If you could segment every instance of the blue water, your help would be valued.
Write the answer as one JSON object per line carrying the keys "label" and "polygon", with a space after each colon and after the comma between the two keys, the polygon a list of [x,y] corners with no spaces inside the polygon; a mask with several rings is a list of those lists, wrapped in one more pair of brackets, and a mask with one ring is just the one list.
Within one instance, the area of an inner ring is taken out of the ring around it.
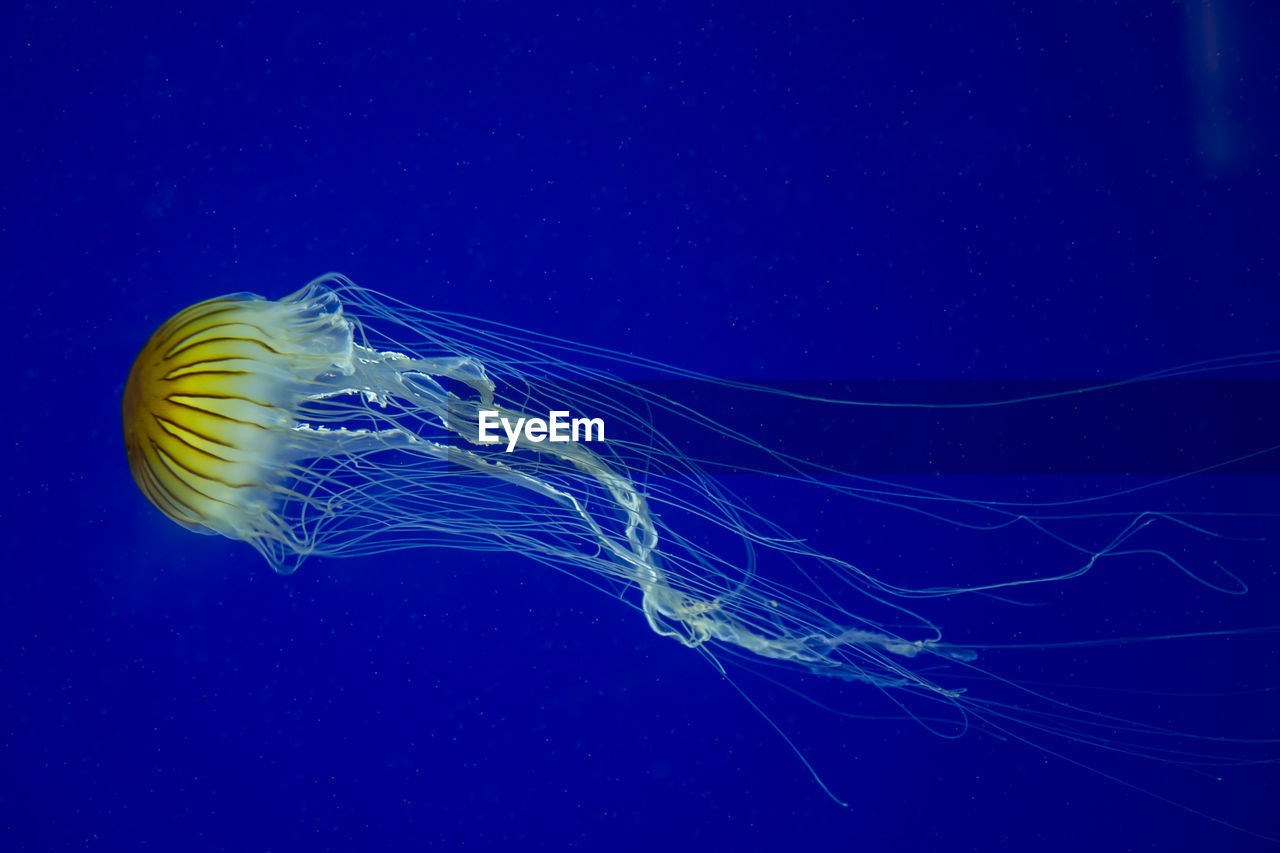
{"label": "blue water", "polygon": [[[1280,346],[1275,9],[1238,3],[1034,4],[691,4],[437,3],[382,12],[36,3],[4,14],[0,137],[6,168],[0,212],[10,343],[0,651],[0,848],[15,850],[787,849],[792,850],[1251,850],[1274,846],[1035,749],[975,732],[949,741],[908,720],[852,719],[804,708],[742,669],[734,680],[775,718],[851,807],[834,806],[774,729],[701,657],[652,634],[634,610],[522,556],[441,551],[311,563],[282,579],[241,543],[189,535],[148,506],[130,480],[119,436],[118,399],[132,358],[159,321],[212,294],[248,290],[276,298],[330,269],[416,305],[469,314],[726,377],[755,380],[1102,380]],[[945,602],[928,611],[947,630],[1007,642],[1043,612],[1054,639],[1264,626],[1275,622],[1275,545],[1221,542],[1250,596],[1225,596],[1142,561],[1112,564],[1101,595],[1035,611],[995,606],[978,623],[951,625]],[[996,654],[981,659],[997,675],[1224,694],[1207,730],[1280,738],[1266,695],[1237,692],[1280,682],[1275,636],[1161,645],[1136,668],[1120,650],[1092,650],[1045,665]],[[1097,753],[1096,764],[1159,797],[1277,837],[1275,765],[1194,776]],[[815,520],[821,496],[781,511],[807,535],[843,546],[866,566],[892,567],[913,534],[890,517]],[[1275,509],[1274,460],[1207,486],[1211,509]],[[1168,428],[1191,446],[1232,446],[1232,422],[1257,424],[1269,397],[1259,396],[1200,430],[1182,408]],[[1197,726],[1175,697],[1106,693],[1136,719]],[[997,536],[950,562],[1021,565],[1020,541]],[[1230,533],[1275,536],[1277,523],[1258,519]],[[1233,378],[1274,380],[1274,367]],[[1211,689],[1186,673],[1218,675]]]}

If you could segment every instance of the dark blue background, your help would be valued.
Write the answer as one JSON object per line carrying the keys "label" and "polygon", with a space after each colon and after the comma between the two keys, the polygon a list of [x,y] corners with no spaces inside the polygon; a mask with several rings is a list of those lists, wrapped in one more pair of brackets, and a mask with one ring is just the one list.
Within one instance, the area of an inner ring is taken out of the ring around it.
{"label": "dark blue background", "polygon": [[[443,3],[379,12],[40,3],[3,13],[0,233],[10,314],[0,678],[0,845],[10,849],[602,849],[1252,849],[1254,840],[1019,745],[977,736],[946,742],[911,724],[818,717],[802,737],[815,752],[840,754],[850,811],[833,807],[770,728],[697,656],[652,635],[634,611],[522,557],[417,552],[360,561],[314,561],[286,580],[237,543],[193,537],[161,518],[132,487],[118,437],[118,397],[132,357],[160,320],[189,303],[231,290],[280,296],[329,268],[421,306],[459,311],[716,374],[747,379],[1092,379],[1129,376],[1186,362],[1278,347],[1277,14],[1268,3],[639,4]],[[1162,787],[1172,798],[1277,835],[1275,771],[1267,766],[1203,794]],[[1208,623],[1263,624],[1276,612],[1264,596],[1245,617],[1212,596],[1185,601],[1144,577],[1116,593]],[[1276,683],[1276,654],[1222,658],[1257,683]],[[1274,575],[1274,550],[1264,545],[1243,563],[1261,582]],[[1240,493],[1272,494],[1259,477]]]}

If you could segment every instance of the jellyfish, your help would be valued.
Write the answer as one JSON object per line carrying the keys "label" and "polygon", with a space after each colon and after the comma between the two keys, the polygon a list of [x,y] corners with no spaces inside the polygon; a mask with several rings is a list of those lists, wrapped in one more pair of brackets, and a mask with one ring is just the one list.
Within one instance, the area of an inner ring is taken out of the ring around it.
{"label": "jellyfish", "polygon": [[[824,625],[809,611],[777,604],[779,592],[741,578],[717,584],[695,570],[711,567],[711,578],[726,572],[714,557],[669,533],[664,537],[646,496],[623,467],[583,442],[550,442],[519,432],[502,448],[481,439],[481,412],[492,422],[520,423],[534,416],[494,398],[496,389],[482,361],[470,356],[414,355],[369,346],[364,325],[349,309],[354,286],[334,276],[274,302],[243,293],[206,301],[181,312],[160,328],[137,359],[126,386],[123,405],[126,450],[135,481],[150,500],[173,520],[193,530],[220,534],[252,544],[279,571],[292,572],[304,556],[367,553],[453,539],[477,548],[496,542],[550,562],[580,565],[637,588],[643,613],[653,631],[696,648],[712,639],[762,657],[821,667],[840,667],[837,649],[857,645],[911,658],[924,649],[965,658],[972,653],[946,647],[935,638],[907,639],[857,627]],[[345,301],[329,284],[347,289]],[[711,503],[727,509],[710,490]],[[681,555],[663,541],[683,546]],[[454,505],[465,494],[470,506]]]}
{"label": "jellyfish", "polygon": [[[699,651],[724,675],[728,660],[753,668],[771,680],[798,672],[878,691],[930,729],[939,725],[936,714],[908,708],[907,696],[951,710],[958,729],[973,725],[1057,754],[1052,738],[1170,763],[1257,762],[1273,740],[1186,732],[1098,712],[983,669],[981,656],[996,644],[948,641],[915,602],[972,595],[1003,601],[1017,594],[1082,577],[1105,559],[1142,550],[1212,590],[1238,595],[1246,585],[1226,569],[1198,574],[1171,552],[1132,544],[1156,522],[1212,537],[1213,533],[1173,513],[1098,512],[1092,500],[1035,503],[959,500],[934,490],[848,476],[769,446],[689,401],[619,376],[629,366],[673,380],[775,395],[782,406],[805,395],[722,380],[544,335],[407,305],[329,273],[278,301],[240,292],[196,304],[164,322],[143,348],[127,377],[122,406],[125,450],[136,485],[165,516],[195,532],[217,534],[252,545],[280,574],[292,573],[308,557],[347,557],[426,548],[519,553],[588,583],[635,607],[655,634]],[[934,518],[957,506],[995,517],[988,529],[1020,524],[1056,541],[1077,558],[1059,569],[966,584],[899,584],[790,532],[736,492],[712,461],[683,441],[683,431],[698,431],[764,462],[736,464],[743,471],[824,495],[899,507]],[[1101,545],[1084,546],[1052,530],[1052,521],[1066,517],[1116,521],[1118,526]],[[553,436],[556,412],[571,412],[603,426],[595,435]],[[1166,371],[1159,378],[1275,361],[1263,355]],[[841,803],[802,751],[787,740],[824,790]],[[1173,639],[1167,634],[1107,639],[1116,644]],[[1003,695],[978,696],[975,684],[995,686]],[[858,403],[816,398],[836,409]]]}

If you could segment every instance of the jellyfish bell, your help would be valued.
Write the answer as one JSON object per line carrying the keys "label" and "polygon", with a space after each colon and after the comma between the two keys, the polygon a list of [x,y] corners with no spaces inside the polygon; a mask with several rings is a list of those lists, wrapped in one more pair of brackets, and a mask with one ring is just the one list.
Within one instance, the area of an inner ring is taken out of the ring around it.
{"label": "jellyfish bell", "polygon": [[[176,314],[157,330],[135,361],[123,394],[123,428],[129,464],[139,488],[162,513],[187,528],[247,542],[284,574],[310,556],[344,557],[427,547],[518,552],[605,590],[636,607],[654,632],[701,651],[723,674],[731,660],[772,680],[816,675],[878,692],[928,728],[942,728],[937,716],[950,711],[954,731],[977,726],[1058,755],[1061,744],[1083,745],[1163,762],[1194,764],[1213,750],[1237,752],[1223,761],[1272,762],[1270,739],[1226,739],[1124,720],[982,669],[979,652],[1032,645],[950,641],[912,602],[970,595],[993,601],[1086,575],[1107,557],[1136,552],[1128,544],[1158,516],[1100,512],[1092,501],[1036,504],[961,501],[938,492],[849,477],[769,448],[702,410],[615,375],[628,366],[695,383],[717,383],[710,377],[507,327],[405,305],[330,274],[275,302],[244,292],[202,302]],[[975,582],[912,587],[891,581],[793,535],[711,473],[711,464],[656,427],[659,420],[704,433],[769,460],[771,480],[834,500],[844,498],[940,517],[950,507],[992,515],[991,529],[1028,526],[1076,557],[1059,570]],[[483,439],[482,419],[516,422],[562,409],[600,418],[610,427],[607,442],[549,441],[524,431],[497,445]],[[1119,523],[1101,545],[1083,546],[1054,531],[1054,522],[1070,515]],[[1209,581],[1163,550],[1147,549],[1151,556],[1222,592],[1240,592],[1243,586],[1230,574]],[[801,396],[737,383],[719,383],[788,402]],[[1157,517],[1194,533],[1201,529],[1163,513]],[[1174,638],[1164,635],[1096,641],[1120,643]],[[912,699],[930,703],[924,714],[907,705]],[[1093,642],[1065,641],[1058,648],[1082,648]],[[1201,752],[1177,752],[1189,742]]]}
{"label": "jellyfish bell", "polygon": [[[187,528],[245,541],[259,550],[280,572],[293,569],[286,558],[314,553],[317,538],[305,519],[281,514],[286,506],[321,515],[335,513],[335,503],[322,507],[318,493],[304,494],[295,487],[319,489],[319,483],[306,483],[306,460],[398,446],[416,438],[397,428],[328,430],[325,420],[350,413],[339,405],[322,410],[324,400],[354,395],[374,405],[414,375],[449,377],[471,384],[487,399],[492,393],[481,371],[463,359],[409,359],[396,353],[378,353],[354,343],[355,322],[345,317],[336,293],[318,282],[275,302],[244,292],[201,302],[175,315],[158,329],[137,357],[125,386],[122,409],[125,444],[131,471],[140,489],[165,515]],[[418,381],[415,396],[429,411],[439,410],[443,392],[430,381]],[[380,369],[393,362],[400,370]]]}
{"label": "jellyfish bell", "polygon": [[247,294],[235,294],[198,303],[172,317],[155,332],[135,361],[125,387],[122,409],[126,452],[136,484],[165,515],[189,529],[252,541],[284,532],[271,511],[283,473],[281,462],[289,456],[291,415],[310,380],[323,371],[344,370],[352,355],[351,338],[318,303],[302,305],[295,298],[272,302]]}

